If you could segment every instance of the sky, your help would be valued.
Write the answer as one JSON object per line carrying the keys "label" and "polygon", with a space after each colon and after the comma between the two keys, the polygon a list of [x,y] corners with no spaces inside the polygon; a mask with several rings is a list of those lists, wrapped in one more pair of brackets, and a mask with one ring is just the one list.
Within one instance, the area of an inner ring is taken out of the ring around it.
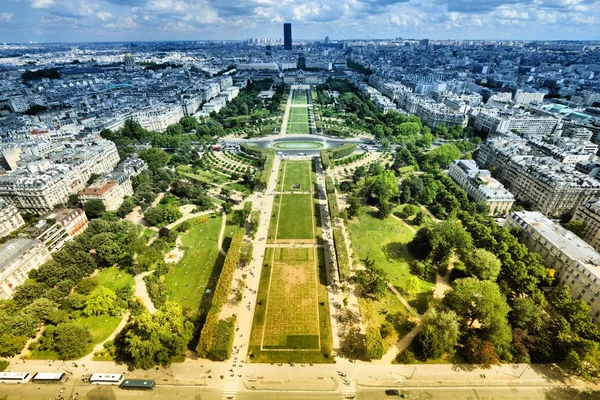
{"label": "sky", "polygon": [[292,22],[294,39],[344,39],[427,38],[433,39],[564,40],[600,40],[600,0],[326,0],[322,1],[306,0],[0,0],[0,42],[65,42],[163,40],[242,40],[250,38],[283,38],[283,22]]}

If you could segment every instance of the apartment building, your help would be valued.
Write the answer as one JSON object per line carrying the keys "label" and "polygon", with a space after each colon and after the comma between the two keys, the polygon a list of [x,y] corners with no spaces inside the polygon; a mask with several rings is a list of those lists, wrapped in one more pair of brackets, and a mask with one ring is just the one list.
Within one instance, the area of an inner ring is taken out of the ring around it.
{"label": "apartment building", "polygon": [[130,178],[128,175],[115,173],[116,174],[111,174],[98,180],[81,192],[79,194],[80,201],[84,203],[90,200],[101,200],[104,204],[107,211],[116,211],[123,201],[126,196],[133,196],[133,190]]}
{"label": "apartment building", "polygon": [[177,104],[167,105],[162,104],[160,105],[152,106],[136,112],[133,117],[144,129],[159,132],[164,132],[168,126],[179,122],[184,116],[183,107]]}
{"label": "apartment building", "polygon": [[559,124],[559,120],[553,117],[537,116],[527,113],[506,113],[496,109],[487,109],[473,116],[475,129],[484,133],[491,134],[514,132],[515,131],[525,135],[552,135]]}
{"label": "apartment building", "polygon": [[21,285],[28,277],[28,273],[33,269],[37,269],[44,263],[50,259],[50,253],[44,244],[38,240],[34,239],[12,239],[0,246],[0,276],[0,299],[8,299],[12,297],[17,286]]}
{"label": "apartment building", "polygon": [[581,221],[583,224],[583,230],[582,239],[592,246],[598,251],[600,251],[600,199],[592,199],[578,207],[572,219],[573,220]]}
{"label": "apartment building", "polygon": [[591,314],[596,324],[600,324],[600,255],[588,244],[574,234],[537,212],[523,212],[512,212],[506,222],[507,228],[518,228],[522,233],[522,240],[530,250],[540,254],[545,261],[546,267],[554,269],[556,273],[555,277],[560,284],[569,287],[571,295],[576,299],[585,301],[591,307]]}
{"label": "apartment building", "polygon": [[57,204],[65,204],[70,194],[76,193],[84,189],[87,181],[93,173],[101,175],[113,170],[117,165],[120,158],[114,143],[106,140],[98,140],[51,154],[46,158],[29,162],[26,166],[0,176],[0,198],[15,205],[21,212],[42,213],[54,209]]}
{"label": "apartment building", "polygon": [[470,198],[476,202],[486,202],[490,208],[489,214],[493,216],[505,216],[511,208],[515,200],[514,196],[499,182],[495,179],[491,177],[490,171],[486,170],[480,170],[474,160],[454,160],[450,166],[448,174],[461,188],[465,190]]}
{"label": "apartment building", "polygon": [[79,208],[77,209],[66,209],[66,208],[48,214],[42,217],[38,223],[33,227],[39,234],[36,239],[43,243],[50,253],[60,250],[64,245],[78,235],[84,232],[87,227],[88,220],[84,210]]}
{"label": "apartment building", "polygon": [[0,237],[4,237],[17,229],[23,226],[25,223],[23,219],[14,205],[7,202],[3,200],[0,200]]}
{"label": "apartment building", "polygon": [[545,214],[559,216],[572,210],[591,199],[600,197],[600,181],[576,170],[574,166],[565,164],[550,157],[541,157],[528,154],[531,150],[526,141],[517,139],[512,139],[489,139],[480,146],[476,156],[477,164],[481,167],[495,172],[496,176],[518,200],[529,203]]}

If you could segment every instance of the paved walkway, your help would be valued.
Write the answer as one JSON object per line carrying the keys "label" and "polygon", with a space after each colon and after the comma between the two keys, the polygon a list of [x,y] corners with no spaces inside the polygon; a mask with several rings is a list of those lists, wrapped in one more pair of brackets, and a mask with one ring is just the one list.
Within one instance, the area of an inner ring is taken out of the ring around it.
{"label": "paved walkway", "polygon": [[[285,136],[287,132],[287,125],[288,123],[293,96],[293,89],[290,89],[286,106],[280,131],[279,136]],[[278,169],[275,170],[278,171]]]}
{"label": "paved walkway", "polygon": [[375,361],[376,363],[387,364],[391,364],[395,360],[399,353],[403,351],[408,348],[414,339],[422,329],[422,322],[423,321],[419,320],[416,326],[392,347],[384,354],[381,360]]}

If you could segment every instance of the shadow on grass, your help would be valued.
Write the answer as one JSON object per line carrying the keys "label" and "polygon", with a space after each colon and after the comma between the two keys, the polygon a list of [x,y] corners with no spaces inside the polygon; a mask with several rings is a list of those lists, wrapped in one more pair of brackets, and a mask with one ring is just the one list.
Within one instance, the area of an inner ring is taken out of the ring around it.
{"label": "shadow on grass", "polygon": [[429,303],[432,298],[432,292],[422,292],[417,294],[414,298],[408,301],[411,307],[413,307],[419,314],[423,314],[427,311],[429,307]]}
{"label": "shadow on grass", "polygon": [[545,398],[549,400],[562,400],[566,399],[573,400],[596,400],[600,399],[600,391],[598,390],[587,389],[565,388],[560,387],[558,388],[548,388],[544,389]]}

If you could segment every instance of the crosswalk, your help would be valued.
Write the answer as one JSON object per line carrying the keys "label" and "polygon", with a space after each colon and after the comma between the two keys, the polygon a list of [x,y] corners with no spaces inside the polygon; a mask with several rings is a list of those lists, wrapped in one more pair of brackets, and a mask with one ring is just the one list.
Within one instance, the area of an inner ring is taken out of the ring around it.
{"label": "crosswalk", "polygon": [[340,383],[341,394],[343,399],[353,398],[356,394],[356,383],[353,379],[349,378],[344,378]]}
{"label": "crosswalk", "polygon": [[231,400],[236,399],[236,397],[238,392],[241,379],[238,376],[228,379],[225,380],[224,385],[223,395],[222,399],[225,400]]}

